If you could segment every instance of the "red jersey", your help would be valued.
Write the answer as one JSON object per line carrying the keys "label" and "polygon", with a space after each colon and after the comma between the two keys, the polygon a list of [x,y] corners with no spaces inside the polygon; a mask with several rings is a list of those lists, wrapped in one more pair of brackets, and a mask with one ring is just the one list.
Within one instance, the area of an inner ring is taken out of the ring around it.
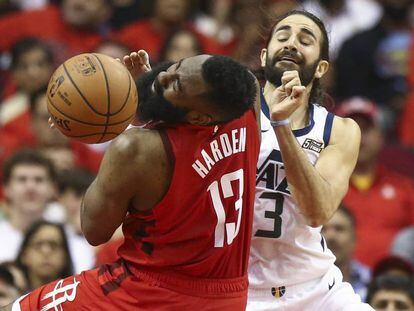
{"label": "red jersey", "polygon": [[[240,118],[220,126],[194,126],[188,124],[158,129],[162,135],[165,147],[170,156],[174,168],[169,190],[161,202],[148,212],[131,212],[127,215],[123,225],[125,241],[118,251],[119,255],[126,261],[131,263],[131,270],[148,276],[164,287],[184,290],[176,279],[203,279],[203,284],[218,289],[213,283],[219,282],[223,291],[239,291],[247,288],[247,269],[250,245],[255,182],[256,166],[260,143],[256,119],[253,111],[248,111]],[[222,281],[228,281],[232,284],[224,285]],[[203,289],[196,285],[198,290]]]}

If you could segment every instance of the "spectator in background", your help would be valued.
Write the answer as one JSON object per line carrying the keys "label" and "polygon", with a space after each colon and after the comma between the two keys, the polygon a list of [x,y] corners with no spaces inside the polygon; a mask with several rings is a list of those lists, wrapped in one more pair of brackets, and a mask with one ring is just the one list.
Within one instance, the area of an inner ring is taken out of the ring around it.
{"label": "spectator in background", "polygon": [[410,311],[414,310],[414,286],[413,279],[411,278],[399,276],[392,276],[386,275],[374,280],[369,289],[367,299],[368,303],[378,311],[387,310],[405,310]]}
{"label": "spectator in background", "polygon": [[357,122],[361,129],[361,144],[356,167],[351,177],[349,189],[343,203],[351,210],[356,220],[356,230],[357,234],[355,255],[362,263],[372,267],[379,259],[387,255],[390,245],[397,232],[403,228],[414,224],[414,186],[411,180],[394,172],[379,161],[379,156],[383,143],[382,133],[379,124],[379,117],[377,107],[371,102],[361,98],[353,98],[339,105],[337,114],[344,117],[351,117]]}
{"label": "spectator in background", "polygon": [[370,269],[353,258],[355,246],[355,220],[349,209],[342,205],[341,205],[330,220],[322,227],[322,233],[326,240],[329,248],[334,254],[336,258],[335,264],[341,271],[343,275],[343,280],[351,284],[356,293],[360,295],[362,300],[365,301],[367,291],[367,287],[371,279]]}
{"label": "spectator in background", "polygon": [[58,179],[58,186],[59,190],[58,201],[65,209],[66,213],[65,230],[68,239],[69,247],[72,257],[74,268],[74,272],[76,273],[93,268],[95,263],[95,258],[94,249],[86,240],[82,233],[80,221],[80,212],[82,199],[87,189],[94,179],[93,175],[86,171],[76,169],[63,173]]}
{"label": "spectator in background", "polygon": [[395,238],[392,244],[390,252],[394,255],[399,256],[410,262],[410,263],[414,268],[414,225],[400,231]]}
{"label": "spectator in background", "polygon": [[33,38],[26,38],[17,42],[13,47],[11,51],[12,58],[11,69],[13,79],[17,87],[17,91],[0,104],[0,125],[1,131],[5,134],[19,137],[24,143],[28,143],[28,133],[21,131],[21,124],[29,124],[29,114],[30,98],[33,94],[47,86],[49,80],[53,70],[53,57],[51,51],[44,43],[37,39]]}
{"label": "spectator in background", "polygon": [[42,218],[46,205],[56,194],[55,184],[56,174],[52,163],[37,152],[33,150],[22,150],[8,159],[4,166],[4,190],[6,201],[6,216],[8,217],[0,222],[0,262],[15,259],[24,234],[28,227],[38,220]]}
{"label": "spectator in background", "polygon": [[[155,63],[159,60],[161,48],[166,37],[173,31],[177,29],[194,29],[193,25],[189,22],[189,17],[192,12],[191,2],[186,0],[154,0],[152,3],[152,13],[150,18],[139,21],[124,28],[118,35],[122,42],[129,46],[136,51],[142,49],[147,51],[151,58]],[[219,54],[221,51],[217,42],[202,35],[194,30],[200,40],[202,48],[206,53],[213,54]]]}
{"label": "spectator in background", "polygon": [[330,56],[335,59],[340,48],[344,41],[360,31],[370,28],[376,24],[381,16],[381,8],[376,2],[376,0],[306,0],[299,7],[316,15],[324,22],[328,29],[330,36]]}
{"label": "spectator in background", "polygon": [[336,96],[342,99],[354,96],[364,96],[379,104],[385,116],[382,126],[388,130],[393,130],[394,124],[403,104],[407,89],[406,83],[409,51],[412,39],[412,26],[410,20],[410,11],[413,7],[414,2],[410,0],[378,0],[383,9],[383,14],[379,22],[372,28],[357,34],[344,43],[339,53],[336,65]]}
{"label": "spectator in background", "polygon": [[375,265],[372,271],[372,278],[375,279],[382,275],[386,275],[403,276],[412,277],[414,272],[414,267],[410,265],[410,263],[402,258],[396,256],[388,255],[379,260]]}
{"label": "spectator in background", "polygon": [[23,270],[19,267],[15,261],[7,261],[9,262],[4,262],[0,264],[0,267],[3,267],[12,274],[14,280],[14,284],[20,294],[23,294],[27,292],[28,284],[25,276]]}
{"label": "spectator in background", "polygon": [[62,225],[50,223],[45,221],[41,221],[34,224],[30,227],[25,236],[17,257],[17,263],[23,270],[28,282],[29,291],[57,279],[62,279],[73,274],[73,267],[67,239]]}
{"label": "spectator in background", "polygon": [[97,45],[94,49],[95,52],[110,56],[110,57],[122,59],[125,55],[129,55],[131,51],[131,48],[118,41],[109,39],[105,40],[104,40]]}
{"label": "spectator in background", "polygon": [[7,269],[7,268],[0,265],[0,306],[4,306],[11,303],[19,297],[22,293],[20,293],[15,285],[13,276]]}
{"label": "spectator in background", "polygon": [[16,126],[20,127],[20,132],[25,133],[23,137],[29,137],[28,141],[23,141],[16,137],[13,142],[4,141],[0,141],[0,147],[3,147],[9,154],[25,146],[35,147],[53,160],[57,160],[55,164],[59,168],[71,169],[74,165],[83,168],[95,173],[98,171],[103,154],[93,150],[86,145],[70,139],[62,134],[58,131],[51,131],[48,124],[49,114],[47,108],[47,102],[46,89],[42,89],[32,95],[31,99],[30,110],[27,117],[28,121],[23,123],[19,122]]}
{"label": "spectator in background", "polygon": [[163,46],[161,47],[159,61],[162,62],[164,61],[177,62],[182,59],[196,55],[203,54],[200,41],[195,33],[189,30],[182,29],[171,33],[169,35],[165,40]]}
{"label": "spectator in background", "polygon": [[110,34],[109,20],[112,14],[112,6],[110,0],[63,0],[61,7],[51,5],[41,10],[19,12],[5,16],[0,19],[0,33],[5,35],[0,36],[0,53],[10,49],[12,45],[20,39],[30,36],[40,38],[52,46],[57,62],[60,63],[69,57],[79,53],[92,50],[100,40]]}

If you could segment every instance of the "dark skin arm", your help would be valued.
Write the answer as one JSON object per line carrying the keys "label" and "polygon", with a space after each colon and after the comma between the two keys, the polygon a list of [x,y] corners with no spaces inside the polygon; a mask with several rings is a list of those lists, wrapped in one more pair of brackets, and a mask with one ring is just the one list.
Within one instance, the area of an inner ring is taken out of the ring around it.
{"label": "dark skin arm", "polygon": [[95,246],[107,242],[115,231],[122,223],[132,203],[136,210],[149,210],[163,198],[169,187],[172,174],[172,167],[170,167],[161,137],[158,131],[141,129],[130,129],[119,136],[113,141],[106,152],[97,176],[86,192],[81,208],[81,220],[82,230],[89,243]]}

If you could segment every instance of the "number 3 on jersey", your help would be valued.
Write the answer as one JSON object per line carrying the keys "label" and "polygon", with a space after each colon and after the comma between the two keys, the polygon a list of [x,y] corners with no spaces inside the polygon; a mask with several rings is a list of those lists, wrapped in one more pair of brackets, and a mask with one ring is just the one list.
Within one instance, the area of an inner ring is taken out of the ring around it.
{"label": "number 3 on jersey", "polygon": [[[217,222],[215,230],[215,238],[214,247],[224,247],[225,232],[227,237],[227,245],[230,245],[239,232],[241,220],[243,203],[243,190],[244,188],[243,169],[239,169],[239,170],[226,174],[221,177],[220,182],[215,181],[209,185],[208,190],[210,193],[213,205],[217,218]],[[233,181],[238,181],[239,186],[238,197],[234,205],[235,210],[238,211],[237,224],[233,223],[226,223],[226,214],[220,195],[219,187],[221,187],[224,199],[234,196],[234,194],[231,183]]]}
{"label": "number 3 on jersey", "polygon": [[282,218],[281,217],[283,210],[284,197],[281,193],[269,192],[264,192],[259,198],[274,200],[275,201],[274,210],[272,211],[265,211],[264,216],[266,218],[274,220],[273,226],[273,230],[257,230],[254,236],[269,238],[279,238],[281,235]]}

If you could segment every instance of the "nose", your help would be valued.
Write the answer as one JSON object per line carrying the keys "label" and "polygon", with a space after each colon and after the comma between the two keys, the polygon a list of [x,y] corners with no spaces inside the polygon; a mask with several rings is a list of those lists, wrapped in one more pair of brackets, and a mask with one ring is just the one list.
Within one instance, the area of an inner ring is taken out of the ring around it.
{"label": "nose", "polygon": [[177,78],[177,74],[173,73],[170,73],[165,71],[158,74],[158,80],[161,86],[166,89],[166,87],[167,89],[172,81],[173,81]]}
{"label": "nose", "polygon": [[284,50],[295,51],[296,53],[297,49],[297,44],[298,42],[296,37],[292,35],[292,36],[288,37],[290,38],[285,42]]}

